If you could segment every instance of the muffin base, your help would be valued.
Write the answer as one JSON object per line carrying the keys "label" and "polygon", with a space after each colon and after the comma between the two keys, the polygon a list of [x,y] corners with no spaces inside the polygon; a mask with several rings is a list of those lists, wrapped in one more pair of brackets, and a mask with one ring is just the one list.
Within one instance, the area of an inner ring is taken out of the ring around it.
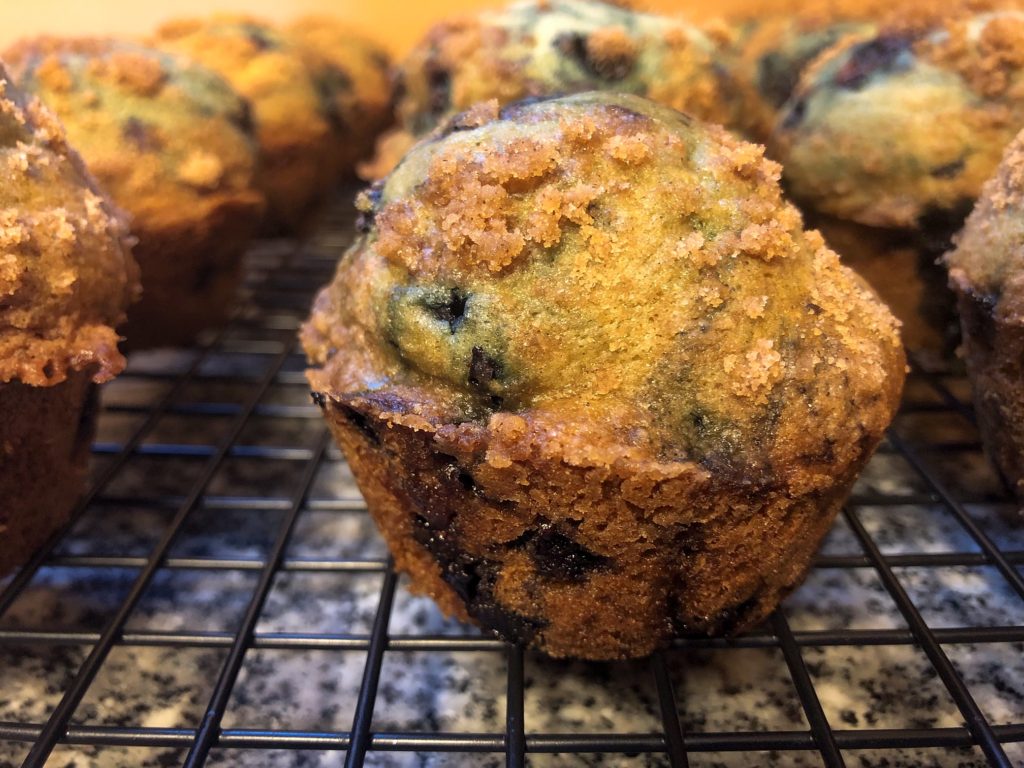
{"label": "muffin base", "polygon": [[135,231],[140,241],[133,251],[142,273],[143,298],[128,310],[128,321],[124,331],[127,349],[131,351],[153,348],[190,345],[203,330],[220,326],[227,320],[235,304],[235,295],[241,279],[241,264],[246,247],[260,226],[260,204],[256,198],[232,201],[215,206],[201,219],[165,226],[139,224]]}
{"label": "muffin base", "polygon": [[[473,621],[508,640],[527,644],[551,656],[603,660],[643,657],[682,634],[734,634],[750,628],[765,618],[804,578],[854,479],[826,490],[795,497],[773,479],[740,478],[710,480],[708,471],[688,461],[639,471],[613,465],[575,466],[563,461],[535,457],[498,469],[487,462],[487,436],[453,425],[434,427],[391,393],[337,398],[315,395],[400,570],[410,575],[414,591],[431,595],[445,613]],[[875,445],[868,440],[861,448],[865,460]]]}
{"label": "muffin base", "polygon": [[0,384],[0,577],[23,564],[57,531],[65,524],[84,486],[87,470],[89,450],[93,435],[97,389],[91,380],[91,372],[74,372],[63,382],[51,387],[35,387],[16,382]]}
{"label": "muffin base", "polygon": [[1024,504],[1024,326],[1002,318],[996,310],[997,298],[977,292],[962,271],[953,269],[950,275],[952,286],[957,295],[963,338],[963,350],[972,387],[975,410],[984,448],[991,461],[1020,502]]}

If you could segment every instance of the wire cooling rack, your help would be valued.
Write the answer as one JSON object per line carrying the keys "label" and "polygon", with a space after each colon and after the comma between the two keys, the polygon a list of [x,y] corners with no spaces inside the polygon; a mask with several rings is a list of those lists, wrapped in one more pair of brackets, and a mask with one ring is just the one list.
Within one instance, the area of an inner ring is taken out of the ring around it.
{"label": "wire cooling rack", "polygon": [[70,527],[0,588],[0,765],[42,766],[599,765],[740,766],[1007,766],[1024,764],[1024,537],[1018,513],[982,457],[964,380],[951,376],[912,373],[900,417],[857,487],[808,580],[760,630],[736,640],[685,639],[647,661],[605,665],[552,663],[439,616],[430,601],[412,596],[394,573],[344,465],[309,398],[295,335],[316,288],[328,280],[338,254],[351,237],[348,201],[341,201],[308,243],[260,242],[248,257],[247,308],[224,331],[192,350],[139,356],[104,393],[91,487]]}

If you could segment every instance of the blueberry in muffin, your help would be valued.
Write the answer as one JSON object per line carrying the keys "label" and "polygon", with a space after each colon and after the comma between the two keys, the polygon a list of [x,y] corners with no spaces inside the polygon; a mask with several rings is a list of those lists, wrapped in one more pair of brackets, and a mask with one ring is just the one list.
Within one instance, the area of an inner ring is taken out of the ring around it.
{"label": "blueberry in muffin", "polygon": [[778,166],[728,132],[634,95],[590,93],[500,107],[493,100],[457,117],[415,147],[388,178],[358,198],[363,234],[342,259],[333,282],[321,292],[301,336],[311,361],[308,379],[399,567],[446,611],[555,656],[606,659],[646,655],[680,632],[740,632],[763,619],[802,578],[842,502],[896,410],[905,372],[897,323],[877,298],[780,196]]}
{"label": "blueberry in muffin", "polygon": [[247,105],[217,73],[140,45],[106,39],[43,38],[21,42],[6,53],[12,74],[25,89],[39,96],[63,121],[69,138],[105,191],[132,216],[132,231],[138,241],[134,251],[142,272],[144,298],[130,310],[125,333],[132,348],[190,344],[199,332],[224,322],[233,304],[244,249],[258,229],[265,202],[255,186],[257,151]]}
{"label": "blueberry in muffin", "polygon": [[170,22],[160,27],[152,43],[156,47],[189,57],[220,74],[250,103],[260,151],[259,187],[268,201],[268,216],[264,227],[269,232],[292,232],[303,225],[334,182],[336,164],[330,161],[334,139],[330,104],[305,63],[302,51],[282,33],[267,23],[249,17],[217,15],[204,19],[192,19]]}
{"label": "blueberry in muffin", "polygon": [[956,241],[956,247],[946,257],[951,287],[957,295],[963,336],[963,348],[972,385],[975,408],[985,448],[995,465],[1019,499],[1024,500],[1024,134],[1019,134],[1009,146],[995,176],[985,185],[978,203]]}
{"label": "blueberry in muffin", "polygon": [[16,88],[4,67],[0,65],[0,292],[0,576],[19,565],[64,524],[84,483],[91,431],[89,408],[92,384],[112,378],[124,367],[116,330],[138,290],[138,274],[128,246],[126,221],[101,193],[76,153],[68,146],[62,126],[50,112]]}

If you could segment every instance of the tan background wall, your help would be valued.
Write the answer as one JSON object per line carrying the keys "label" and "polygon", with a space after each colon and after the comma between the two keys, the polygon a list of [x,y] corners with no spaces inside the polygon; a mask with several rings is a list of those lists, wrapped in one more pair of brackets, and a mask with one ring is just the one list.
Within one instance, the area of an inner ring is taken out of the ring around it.
{"label": "tan background wall", "polygon": [[[399,53],[409,46],[430,23],[447,14],[473,8],[505,4],[505,0],[351,0],[32,0],[0,0],[0,45],[5,46],[18,37],[43,33],[62,34],[143,34],[161,21],[178,16],[204,14],[211,10],[244,11],[281,20],[312,11],[328,12],[354,22]],[[649,8],[672,11],[682,10],[694,17],[724,14],[740,6],[777,6],[795,0],[648,0],[639,4]]]}

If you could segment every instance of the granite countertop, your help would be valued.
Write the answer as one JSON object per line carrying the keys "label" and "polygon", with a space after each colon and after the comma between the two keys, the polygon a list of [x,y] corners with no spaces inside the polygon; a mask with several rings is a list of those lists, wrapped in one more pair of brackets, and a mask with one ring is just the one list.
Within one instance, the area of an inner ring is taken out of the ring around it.
{"label": "granite countertop", "polygon": [[[329,452],[285,554],[289,560],[360,559],[366,567],[347,571],[287,571],[277,574],[256,634],[293,632],[368,635],[375,617],[386,555],[340,454]],[[802,652],[829,723],[835,730],[956,727],[964,722],[923,651],[911,644],[805,646]],[[372,728],[379,731],[504,733],[506,660],[500,648],[461,652],[387,651]],[[160,446],[213,442],[231,426],[229,410],[192,415],[185,409],[163,418],[137,454],[59,547],[60,556],[112,555],[146,556],[173,513],[173,505],[132,503],[133,497],[180,493],[202,466],[202,455],[160,456]],[[723,647],[673,651],[667,656],[685,732],[803,730],[809,727],[782,653],[777,647]],[[222,725],[226,728],[346,731],[351,727],[366,651],[257,649],[248,651]],[[227,652],[224,647],[169,648],[117,645],[73,717],[74,724],[195,729]],[[658,698],[647,663],[566,663],[526,657],[526,733],[661,733]],[[261,558],[268,551],[283,512],[279,503],[297,474],[295,456],[269,460],[238,450],[222,466],[172,549],[174,558]],[[885,555],[980,551],[955,518],[938,503],[917,504],[927,489],[908,463],[889,446],[875,457],[854,492],[854,509]],[[1003,492],[980,455],[971,423],[955,412],[928,408],[940,400],[923,381],[911,381],[906,399],[925,406],[901,418],[900,433],[910,441],[943,441],[953,448],[927,455],[999,547],[1018,551],[1024,530],[1016,511],[998,502]],[[95,634],[112,615],[137,574],[135,567],[72,567],[59,562],[44,566],[0,621],[0,629],[57,629]],[[128,631],[234,632],[246,607],[259,571],[162,568],[129,621]],[[992,566],[895,567],[895,573],[931,627],[1024,626],[1024,603]],[[906,629],[904,619],[872,567],[818,568],[782,608],[794,631]],[[87,642],[33,644],[0,643],[0,722],[42,723],[90,648]],[[1024,723],[1024,643],[945,644],[944,648],[991,724]],[[299,457],[317,443],[323,427],[301,378],[302,359],[293,353],[261,401],[268,413],[251,418],[237,445],[291,447]],[[144,417],[133,408],[158,398],[168,385],[150,372],[189,364],[191,352],[136,357],[128,374],[105,388],[96,469],[109,460],[106,449],[125,440]],[[207,360],[201,373],[214,377],[186,387],[178,403],[241,403],[268,362],[238,332]],[[181,765],[181,750],[58,746],[47,765],[63,768]],[[390,622],[391,636],[478,635],[478,631],[443,618],[430,600],[411,595],[401,581]],[[986,766],[979,748],[852,751],[844,753],[848,766]],[[338,752],[213,750],[209,766],[323,766],[340,764]],[[690,754],[690,766],[820,766],[816,752]],[[369,753],[367,766],[503,766],[503,755]],[[667,766],[662,755],[530,755],[532,766]],[[824,556],[863,555],[850,526],[840,518],[825,544]],[[0,741],[0,767],[19,765],[28,744]],[[1024,744],[1006,744],[1012,761],[1024,766]],[[880,495],[906,497],[907,504],[875,503]],[[219,503],[251,498],[262,503]]]}

